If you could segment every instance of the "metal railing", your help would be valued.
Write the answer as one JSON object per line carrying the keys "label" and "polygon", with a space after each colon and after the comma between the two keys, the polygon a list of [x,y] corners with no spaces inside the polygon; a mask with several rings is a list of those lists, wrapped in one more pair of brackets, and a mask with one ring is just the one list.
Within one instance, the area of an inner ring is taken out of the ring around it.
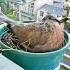
{"label": "metal railing", "polygon": [[64,54],[62,63],[61,64],[60,70],[70,70],[70,47],[66,50],[68,51]]}

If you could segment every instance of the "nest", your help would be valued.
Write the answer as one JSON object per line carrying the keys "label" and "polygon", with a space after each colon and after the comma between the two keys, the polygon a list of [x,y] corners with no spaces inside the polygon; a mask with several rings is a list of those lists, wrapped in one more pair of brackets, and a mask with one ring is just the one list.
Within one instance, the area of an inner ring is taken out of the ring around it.
{"label": "nest", "polygon": [[[11,31],[6,34],[3,39],[3,43],[5,41],[6,43],[6,41],[10,43],[8,44],[12,44],[14,47],[12,48],[16,48],[20,49],[20,48],[26,51],[35,52],[41,52],[52,51],[57,49],[61,47],[63,46],[61,46],[64,41],[64,24],[59,24],[58,22],[51,19],[47,17],[47,18],[44,19],[44,23],[42,24],[43,23],[39,24],[40,23],[36,24],[37,23],[33,24],[24,26],[25,25],[15,26],[11,29],[13,29],[13,32],[11,32]],[[14,39],[13,37],[14,35]]]}

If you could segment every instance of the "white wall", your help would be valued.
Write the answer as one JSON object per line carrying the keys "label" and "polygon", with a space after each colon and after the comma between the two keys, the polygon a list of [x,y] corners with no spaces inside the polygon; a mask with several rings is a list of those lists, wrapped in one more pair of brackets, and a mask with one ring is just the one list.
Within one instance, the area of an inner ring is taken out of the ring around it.
{"label": "white wall", "polygon": [[35,10],[36,10],[45,4],[53,4],[53,0],[37,0],[36,3]]}

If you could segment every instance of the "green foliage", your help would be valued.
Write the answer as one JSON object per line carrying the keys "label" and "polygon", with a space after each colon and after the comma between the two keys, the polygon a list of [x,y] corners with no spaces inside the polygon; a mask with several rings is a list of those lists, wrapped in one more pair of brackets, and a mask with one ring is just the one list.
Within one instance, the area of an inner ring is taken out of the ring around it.
{"label": "green foliage", "polygon": [[4,5],[5,1],[5,0],[0,0],[0,6],[1,6],[3,2]]}
{"label": "green foliage", "polygon": [[4,3],[5,0],[0,0],[0,3]]}
{"label": "green foliage", "polygon": [[4,14],[8,17],[14,20],[17,20],[17,16],[16,18],[15,14],[13,14],[13,10],[7,9],[6,9]]}

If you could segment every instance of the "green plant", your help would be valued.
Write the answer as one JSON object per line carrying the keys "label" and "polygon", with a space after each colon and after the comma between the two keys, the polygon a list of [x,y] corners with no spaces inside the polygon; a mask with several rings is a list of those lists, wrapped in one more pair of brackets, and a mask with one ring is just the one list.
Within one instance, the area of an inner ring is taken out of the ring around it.
{"label": "green plant", "polygon": [[7,8],[4,13],[6,16],[14,20],[17,20],[17,18],[15,14],[13,14],[13,10],[11,10]]}

